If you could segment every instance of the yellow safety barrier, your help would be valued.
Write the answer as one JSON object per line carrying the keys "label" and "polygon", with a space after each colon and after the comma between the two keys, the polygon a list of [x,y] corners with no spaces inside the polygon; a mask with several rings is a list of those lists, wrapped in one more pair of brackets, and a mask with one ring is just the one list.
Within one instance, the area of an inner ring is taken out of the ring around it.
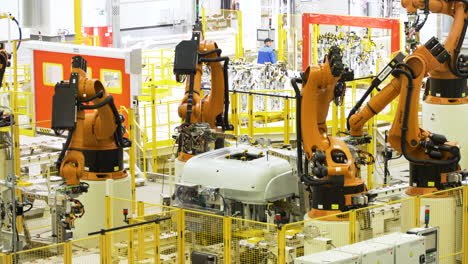
{"label": "yellow safety barrier", "polygon": [[[209,254],[226,264],[265,263],[293,264],[294,258],[374,238],[394,232],[405,232],[409,229],[423,225],[423,213],[425,208],[430,207],[430,226],[439,226],[439,263],[445,264],[468,263],[467,245],[468,237],[468,185],[430,194],[402,199],[368,207],[283,225],[270,224],[172,207],[111,197],[106,197],[106,229],[111,229],[100,234],[79,240],[22,251],[12,254],[0,255],[0,263],[28,263],[32,261],[39,263],[82,263],[85,259],[92,263],[117,263],[122,260],[128,263],[157,263],[174,264],[191,263],[191,258],[199,254]],[[124,202],[138,209],[129,215],[126,223],[122,215],[116,218],[116,214],[112,210],[112,204]],[[331,243],[323,243],[323,237],[331,239]]]}

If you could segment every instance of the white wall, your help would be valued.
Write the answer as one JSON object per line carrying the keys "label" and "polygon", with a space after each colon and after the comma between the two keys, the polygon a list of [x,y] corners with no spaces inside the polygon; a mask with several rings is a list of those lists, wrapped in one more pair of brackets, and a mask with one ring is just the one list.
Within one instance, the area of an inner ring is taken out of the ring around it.
{"label": "white wall", "polygon": [[182,20],[189,21],[193,21],[193,7],[194,1],[190,0],[121,0],[121,29],[127,28],[142,27],[176,23]]}
{"label": "white wall", "polygon": [[[19,18],[18,13],[18,0],[8,0],[6,1],[2,1],[1,5],[0,6],[0,14],[3,13],[10,13],[14,16]],[[8,38],[8,20],[4,19],[0,19],[0,41],[7,40]],[[12,23],[11,21],[11,35],[12,39],[17,39],[18,37],[17,28],[13,21]]]}

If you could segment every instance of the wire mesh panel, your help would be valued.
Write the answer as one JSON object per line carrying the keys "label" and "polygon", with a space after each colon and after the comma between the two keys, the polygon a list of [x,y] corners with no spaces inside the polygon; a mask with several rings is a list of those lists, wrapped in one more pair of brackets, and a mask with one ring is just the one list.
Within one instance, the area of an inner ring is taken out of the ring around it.
{"label": "wire mesh panel", "polygon": [[425,216],[426,210],[429,210],[429,226],[435,226],[439,227],[439,264],[452,264],[461,263],[463,255],[463,245],[462,241],[463,237],[463,233],[468,231],[463,230],[463,206],[465,191],[463,187],[457,188],[421,196],[420,199],[419,218],[420,226],[424,225]]}
{"label": "wire mesh panel", "polygon": [[26,263],[39,263],[58,264],[64,262],[64,243],[53,245],[28,250],[22,251],[12,256],[13,263],[17,264]]}
{"label": "wire mesh panel", "polygon": [[185,211],[185,248],[188,253],[189,259],[186,263],[190,263],[198,259],[216,259],[220,263],[224,263],[224,240],[225,238],[223,217],[221,216],[207,214],[199,212],[189,211]]}
{"label": "wire mesh panel", "polygon": [[[162,208],[162,212],[150,214],[145,214],[145,216],[132,219],[132,223],[146,222],[150,221],[159,220],[154,222],[154,224],[150,224],[151,228],[149,230],[145,230],[145,235],[146,237],[145,244],[152,243],[154,251],[159,255],[154,257],[155,259],[159,258],[162,263],[176,263],[179,259],[179,253],[178,248],[180,239],[179,234],[180,228],[178,224],[179,215],[181,211],[177,209],[173,210],[169,210],[166,208]],[[139,234],[141,236],[141,230]]]}
{"label": "wire mesh panel", "polygon": [[355,241],[358,242],[374,238],[396,232],[405,232],[412,227],[413,221],[412,215],[414,202],[412,198],[400,201],[394,201],[389,203],[356,210],[356,219],[357,229],[355,235]]}
{"label": "wire mesh panel", "polygon": [[278,263],[278,226],[270,224],[263,223],[233,218],[231,225],[231,263],[242,264],[273,263]]}
{"label": "wire mesh panel", "polygon": [[284,232],[286,248],[285,253],[285,257],[286,263],[294,263],[294,259],[298,257],[332,249],[337,247],[346,245],[350,243],[351,235],[356,229],[356,223],[350,216],[350,212],[344,212],[333,215],[316,218],[294,223],[288,224],[284,226],[285,232]]}
{"label": "wire mesh panel", "polygon": [[94,235],[96,236],[91,236],[87,238],[82,239],[73,241],[70,242],[71,246],[72,263],[75,264],[99,263],[101,258],[101,254],[100,239],[98,235]]}

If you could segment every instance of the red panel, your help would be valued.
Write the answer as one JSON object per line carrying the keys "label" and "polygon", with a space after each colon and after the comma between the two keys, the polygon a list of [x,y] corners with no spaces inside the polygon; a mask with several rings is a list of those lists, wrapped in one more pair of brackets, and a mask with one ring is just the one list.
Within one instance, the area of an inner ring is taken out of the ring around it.
{"label": "red panel", "polygon": [[394,19],[367,17],[361,17],[337,15],[306,13],[302,15],[303,49],[303,69],[305,70],[309,64],[310,49],[309,51],[310,43],[310,24],[336,25],[372,28],[387,29],[391,29],[391,51],[392,53],[400,50],[400,24],[398,19]]}
{"label": "red panel", "polygon": [[[74,54],[62,53],[34,50],[34,72],[35,106],[36,122],[46,121],[48,122],[40,123],[36,126],[50,128],[51,124],[52,97],[54,94],[54,86],[44,85],[43,80],[43,63],[49,63],[62,64],[63,66],[64,79],[68,81],[71,71],[71,63],[72,57],[78,54]],[[118,70],[122,72],[122,94],[112,94],[118,110],[121,106],[130,107],[130,75],[125,72],[125,60],[123,59],[101,57],[81,55],[87,60],[87,64],[92,70],[92,78],[96,79],[100,79],[100,69],[105,69]]]}

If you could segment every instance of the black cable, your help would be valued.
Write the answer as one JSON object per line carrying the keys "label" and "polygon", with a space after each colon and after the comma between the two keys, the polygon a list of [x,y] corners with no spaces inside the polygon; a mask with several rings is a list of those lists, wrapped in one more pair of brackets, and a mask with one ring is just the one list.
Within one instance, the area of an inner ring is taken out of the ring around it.
{"label": "black cable", "polygon": [[89,102],[93,100],[98,98],[102,98],[102,97],[104,93],[104,92],[105,91],[101,90],[93,96],[89,98],[81,100],[78,100],[79,103],[84,103]]}
{"label": "black cable", "polygon": [[291,84],[295,92],[296,100],[296,138],[297,160],[297,166],[298,174],[302,179],[303,167],[303,163],[302,142],[301,121],[301,95],[300,90],[297,84],[297,83],[301,83],[304,81],[300,78],[292,78],[291,80]]}
{"label": "black cable", "polygon": [[15,17],[11,16],[11,14],[9,15],[13,18],[12,19],[17,25],[19,33],[19,40],[17,44],[17,49],[16,47],[17,51],[20,47],[22,39],[22,31],[21,27]]}
{"label": "black cable", "polygon": [[215,49],[214,49],[210,51],[204,53],[200,53],[200,52],[197,54],[201,57],[203,57],[214,53],[218,53],[218,55],[220,55],[222,51],[221,49],[217,48]]}
{"label": "black cable", "polygon": [[347,118],[346,123],[347,129],[350,130],[350,119],[357,111],[372,92],[377,87],[372,83],[369,87],[365,92],[364,94],[359,100],[356,104],[350,111]]}
{"label": "black cable", "polygon": [[65,144],[64,144],[62,149],[57,160],[56,165],[57,169],[60,170],[61,164],[71,142],[72,136],[73,136],[74,128],[73,128],[69,130]]}
{"label": "black cable", "polygon": [[[465,18],[464,22],[464,26],[456,48],[455,48],[453,56],[454,60],[452,62],[451,57],[452,56],[448,56],[448,63],[447,61],[450,71],[456,76],[462,78],[466,78],[468,77],[468,73],[464,73],[464,74],[460,72],[459,66],[457,63],[461,49],[466,33],[468,25],[468,18]],[[451,64],[453,63],[454,65]]]}
{"label": "black cable", "polygon": [[401,138],[400,140],[402,152],[405,158],[409,161],[413,163],[422,164],[427,165],[425,164],[438,165],[450,165],[459,161],[460,157],[459,152],[457,155],[454,150],[450,151],[454,156],[447,160],[440,160],[418,159],[413,157],[407,152],[406,147],[407,133],[408,127],[409,111],[411,104],[412,91],[414,87],[412,80],[413,80],[412,76],[408,71],[401,69],[396,69],[392,72],[398,77],[401,73],[408,79],[407,92],[405,103],[405,108],[401,130]]}

